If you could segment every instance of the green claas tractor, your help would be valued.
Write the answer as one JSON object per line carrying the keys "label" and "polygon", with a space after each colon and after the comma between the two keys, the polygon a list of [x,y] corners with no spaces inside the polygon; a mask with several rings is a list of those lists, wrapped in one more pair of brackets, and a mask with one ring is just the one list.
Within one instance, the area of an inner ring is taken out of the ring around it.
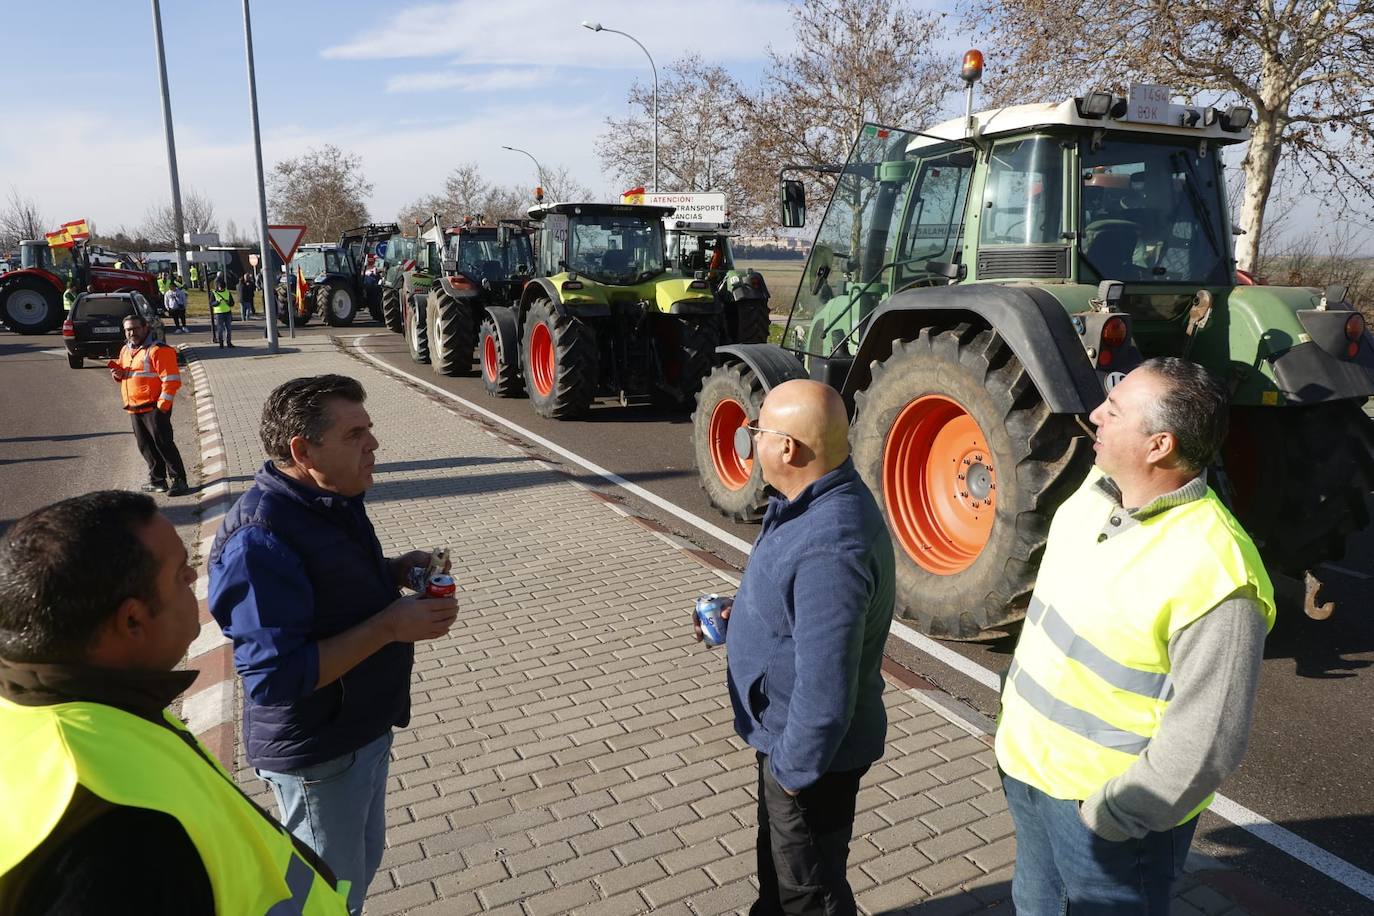
{"label": "green claas tractor", "polygon": [[414,236],[407,236],[399,229],[386,241],[385,252],[377,268],[379,280],[382,320],[388,329],[397,334],[404,334],[404,317],[402,311],[402,295],[404,290],[406,274],[414,270],[419,243],[419,232]]}
{"label": "green claas tractor", "polygon": [[694,222],[669,218],[665,220],[668,257],[685,275],[694,276],[700,273],[721,303],[723,322],[723,342],[740,343],[762,343],[767,341],[770,328],[769,291],[762,275],[753,269],[740,269],[735,264],[731,247],[728,222]]}
{"label": "green claas tractor", "polygon": [[471,372],[475,365],[479,328],[488,306],[512,307],[516,304],[534,269],[534,257],[531,242],[532,229],[527,220],[503,220],[498,223],[485,225],[469,221],[447,232],[441,259],[441,273],[430,289],[426,303],[427,335],[431,366],[437,374],[454,376]]}
{"label": "green claas tractor", "polygon": [[413,256],[399,266],[399,294],[403,332],[413,361],[423,364],[431,363],[428,310],[429,295],[442,271],[441,261],[446,235],[436,214],[431,220],[429,226],[421,231],[417,228],[417,237],[410,241],[413,245]]}
{"label": "green claas tractor", "polygon": [[[851,410],[852,459],[884,510],[898,558],[898,612],[924,633],[951,639],[986,639],[1024,616],[1054,509],[1081,483],[1094,458],[1087,416],[1122,375],[1143,358],[1170,354],[1194,360],[1228,382],[1232,395],[1230,436],[1210,479],[1257,541],[1271,572],[1308,578],[1308,612],[1320,617],[1311,570],[1342,555],[1347,534],[1367,524],[1366,500],[1374,484],[1374,427],[1360,407],[1374,391],[1374,343],[1343,291],[1237,284],[1222,151],[1247,139],[1250,111],[1139,103],[1099,92],[1053,104],[1022,105],[968,115],[919,132],[866,124],[844,165],[826,168],[838,181],[816,235],[781,345],[727,345],[697,398],[693,444],[701,482],[714,505],[735,519],[759,519],[768,496],[744,432],[771,386],[805,376],[835,386]],[[805,187],[783,170],[780,191],[785,225],[805,223]]]}
{"label": "green claas tractor", "polygon": [[479,337],[485,387],[496,396],[512,396],[525,389],[540,416],[562,419],[585,413],[599,393],[618,397],[623,405],[632,396],[647,396],[664,407],[688,404],[712,365],[721,330],[721,308],[706,280],[669,271],[665,264],[663,218],[672,214],[671,207],[592,203],[561,203],[534,207],[528,212],[538,227],[538,268],[513,306],[488,306]]}

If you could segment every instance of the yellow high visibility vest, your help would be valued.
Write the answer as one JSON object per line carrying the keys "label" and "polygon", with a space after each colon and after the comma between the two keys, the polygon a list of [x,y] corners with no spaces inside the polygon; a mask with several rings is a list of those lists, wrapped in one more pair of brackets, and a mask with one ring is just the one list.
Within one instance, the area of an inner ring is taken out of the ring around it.
{"label": "yellow high visibility vest", "polygon": [[232,301],[231,294],[226,290],[212,290],[213,296],[212,312],[217,313],[230,313],[232,309]]}
{"label": "yellow high visibility vest", "polygon": [[210,881],[217,914],[300,913],[309,916],[345,916],[348,881],[335,890],[297,851],[285,829],[263,817],[236,786],[230,776],[197,741],[204,759],[186,741],[196,741],[179,721],[164,711],[172,730],[111,706],[83,701],[25,708],[0,697],[0,873],[6,873],[36,850],[60,821],[78,784],[114,805],[159,811],[177,818],[198,851]]}
{"label": "yellow high visibility vest", "polygon": [[[1247,584],[1254,590],[1270,629],[1276,619],[1272,586],[1253,542],[1209,487],[1204,497],[1164,511],[1103,539],[1112,517],[1124,518],[1127,512],[1096,487],[1102,472],[1095,470],[1081,488],[1064,503],[1054,517],[1044,558],[1004,690],[995,744],[997,761],[1005,773],[1056,798],[1083,800],[1130,767],[1155,735],[1173,694],[1168,648],[1169,639]],[[1210,804],[1210,796],[1183,823]]]}

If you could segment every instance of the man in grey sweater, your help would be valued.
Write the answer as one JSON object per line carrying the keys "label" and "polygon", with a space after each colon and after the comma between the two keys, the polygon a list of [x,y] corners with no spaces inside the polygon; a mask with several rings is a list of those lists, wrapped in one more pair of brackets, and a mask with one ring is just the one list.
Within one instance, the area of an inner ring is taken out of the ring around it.
{"label": "man in grey sweater", "polygon": [[1201,810],[1245,754],[1265,636],[1275,620],[1272,587],[1253,543],[1207,485],[1205,474],[1225,435],[1228,400],[1225,388],[1198,365],[1174,357],[1149,360],[1115,387],[1094,413],[1096,469],[1057,512],[1003,696],[996,748],[1018,841],[1012,896],[1019,915],[1122,912],[1165,915]]}

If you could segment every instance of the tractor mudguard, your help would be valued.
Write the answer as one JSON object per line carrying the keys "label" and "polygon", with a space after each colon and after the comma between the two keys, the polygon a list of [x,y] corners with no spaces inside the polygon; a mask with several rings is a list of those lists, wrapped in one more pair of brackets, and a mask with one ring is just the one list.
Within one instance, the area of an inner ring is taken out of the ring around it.
{"label": "tractor mudguard", "polygon": [[509,366],[519,366],[520,337],[519,324],[514,309],[504,306],[488,306],[484,311],[495,323],[502,364]]}
{"label": "tractor mudguard", "polygon": [[871,363],[889,358],[894,341],[915,339],[922,328],[930,326],[950,327],[973,319],[996,331],[1024,366],[1049,408],[1056,413],[1088,414],[1104,400],[1103,387],[1062,304],[1054,296],[1039,288],[976,284],[912,289],[895,294],[873,312],[861,339],[852,367],[840,392],[847,401],[871,382]]}
{"label": "tractor mudguard", "polygon": [[765,394],[777,385],[790,380],[808,378],[806,370],[794,353],[773,344],[760,343],[756,344],[734,344],[718,347],[715,352],[727,362],[732,358],[744,362],[758,376]]}
{"label": "tractor mudguard", "polygon": [[520,312],[522,316],[527,312],[531,304],[541,293],[550,300],[558,315],[582,318],[600,318],[609,317],[611,313],[610,307],[606,302],[596,301],[581,303],[571,303],[565,302],[557,284],[549,277],[538,277],[533,279],[526,285],[521,297]]}
{"label": "tractor mudguard", "polygon": [[1232,376],[1234,406],[1277,405],[1281,403],[1303,406],[1374,395],[1374,343],[1367,332],[1363,335],[1356,358],[1346,359],[1332,353],[1344,344],[1344,321],[1353,313],[1340,307],[1321,312],[1314,309],[1321,299],[1320,290],[1294,287],[1244,286],[1233,288],[1225,298],[1225,311],[1219,311],[1199,334],[1192,357],[1206,365],[1230,365]]}

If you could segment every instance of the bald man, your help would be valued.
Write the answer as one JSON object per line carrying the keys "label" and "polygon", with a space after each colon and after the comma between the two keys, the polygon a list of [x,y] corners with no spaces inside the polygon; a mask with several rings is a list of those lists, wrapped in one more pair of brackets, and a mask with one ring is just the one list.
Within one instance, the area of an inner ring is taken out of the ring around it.
{"label": "bald man", "polygon": [[843,402],[832,387],[800,379],[775,387],[764,401],[757,424],[749,427],[748,449],[761,466],[764,480],[781,495],[771,500],[728,620],[728,684],[738,734],[756,750],[759,770],[757,863],[760,891],[750,914],[854,914],[857,908],[845,873],[860,778],[883,753],[887,726],[880,664],[896,598],[893,548],[880,510],[849,459],[848,422]]}

